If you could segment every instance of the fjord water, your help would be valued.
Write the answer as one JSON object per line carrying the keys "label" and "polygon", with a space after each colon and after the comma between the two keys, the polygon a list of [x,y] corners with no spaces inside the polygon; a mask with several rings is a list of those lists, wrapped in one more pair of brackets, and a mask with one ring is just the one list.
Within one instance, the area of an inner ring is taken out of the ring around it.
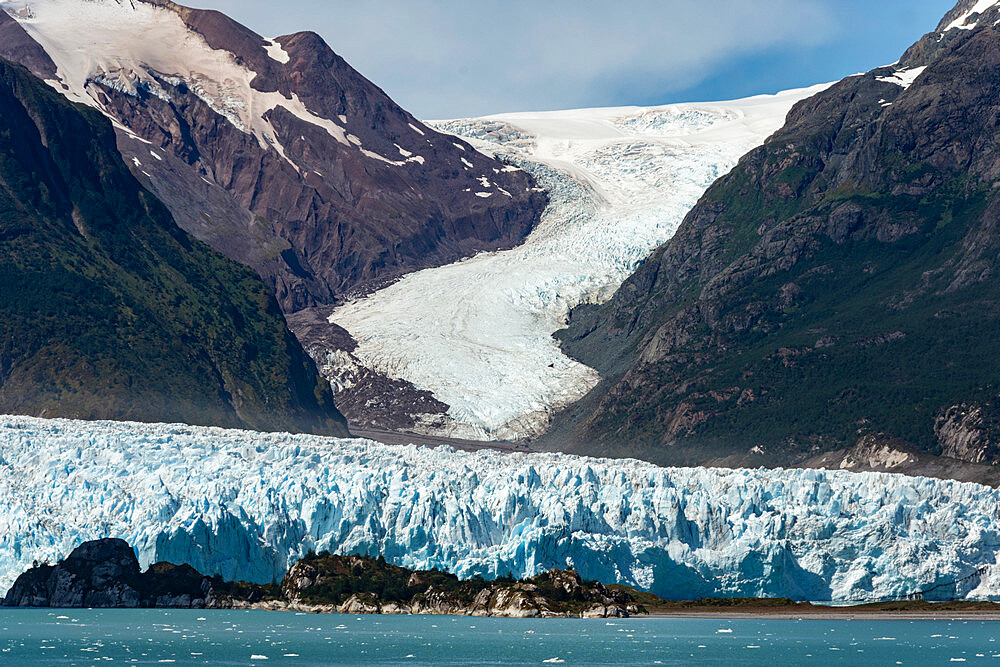
{"label": "fjord water", "polygon": [[251,611],[108,610],[32,610],[0,609],[0,665],[64,665],[109,662],[136,664],[213,664],[362,665],[501,664],[505,665],[572,664],[819,664],[936,664],[1000,660],[1000,623],[986,621],[836,620],[787,620],[711,618],[577,619],[504,619],[434,616],[375,616],[321,615]]}

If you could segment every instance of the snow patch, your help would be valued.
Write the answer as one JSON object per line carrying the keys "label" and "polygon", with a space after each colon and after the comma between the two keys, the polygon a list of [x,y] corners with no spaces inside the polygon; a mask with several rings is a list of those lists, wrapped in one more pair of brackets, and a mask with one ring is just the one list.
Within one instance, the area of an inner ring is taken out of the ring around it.
{"label": "snow patch", "polygon": [[275,39],[266,39],[264,48],[270,58],[282,64],[287,64],[290,60],[290,56]]}
{"label": "snow patch", "polygon": [[877,77],[877,81],[889,83],[898,85],[904,89],[908,89],[914,82],[918,76],[926,70],[926,66],[897,70],[893,75],[884,77]]}
{"label": "snow patch", "polygon": [[372,151],[362,148],[361,152],[370,158],[395,166],[400,167],[410,163],[414,163],[422,165],[425,163],[425,159],[421,156],[414,156],[408,157],[403,160],[392,160]]}

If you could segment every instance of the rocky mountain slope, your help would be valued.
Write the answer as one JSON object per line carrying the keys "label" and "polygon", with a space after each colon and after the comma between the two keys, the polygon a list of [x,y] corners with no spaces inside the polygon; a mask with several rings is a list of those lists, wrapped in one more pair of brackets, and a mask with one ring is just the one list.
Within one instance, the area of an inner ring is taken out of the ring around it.
{"label": "rocky mountain slope", "polygon": [[165,208],[131,176],[117,153],[112,125],[97,112],[73,104],[19,66],[0,60],[0,295],[0,411],[17,414],[165,421],[346,434],[345,425],[315,367],[287,328],[276,302],[254,272],[222,257],[178,228]]}
{"label": "rocky mountain slope", "polygon": [[[659,249],[604,307],[579,309],[561,338],[568,353],[601,371],[605,382],[561,418],[546,444],[581,452],[638,456],[659,462],[787,465],[817,463],[889,469],[906,465],[908,451],[942,469],[1000,462],[997,333],[1000,329],[1000,228],[1000,149],[996,119],[1000,111],[1000,10],[994,2],[963,0],[937,28],[907,51],[897,64],[850,77],[794,107],[785,126],[709,189],[670,242]],[[864,466],[847,451],[866,438],[883,444],[866,450]]]}
{"label": "rocky mountain slope", "polygon": [[139,178],[167,205],[182,228],[227,256],[254,268],[272,289],[286,313],[332,304],[350,291],[382,284],[410,271],[459,259],[481,250],[508,247],[520,241],[536,221],[546,201],[529,176],[476,152],[469,144],[434,131],[412,117],[340,58],[313,32],[265,39],[218,12],[187,8],[166,0],[1,0],[0,31],[19,46],[2,48],[70,98],[98,109],[117,122],[120,151]]}
{"label": "rocky mountain slope", "polygon": [[644,612],[630,593],[620,588],[610,589],[597,582],[584,582],[576,572],[553,570],[520,582],[508,577],[492,582],[476,579],[465,581],[439,570],[415,571],[391,565],[380,558],[309,554],[292,566],[279,584],[261,585],[225,582],[221,577],[205,577],[189,566],[160,562],[142,572],[134,551],[126,542],[114,538],[84,543],[55,565],[37,564],[18,578],[0,603],[9,607],[110,608],[158,608],[261,609],[360,614],[435,614],[516,617],[625,617]]}
{"label": "rocky mountain slope", "polygon": [[668,599],[692,600],[704,597],[786,597],[798,600],[880,600],[922,595],[929,599],[1000,599],[1000,531],[996,520],[1000,491],[982,485],[890,474],[808,470],[668,469],[647,463],[549,454],[507,454],[381,445],[372,441],[188,427],[0,417],[0,496],[7,502],[0,516],[0,587],[8,587],[34,560],[55,562],[87,540],[116,536],[132,544],[143,567],[161,561],[189,564],[200,572],[264,584],[279,580],[309,551],[383,556],[389,564],[414,570],[444,569],[463,579],[530,578],[553,569],[573,569],[585,579],[629,586]]}

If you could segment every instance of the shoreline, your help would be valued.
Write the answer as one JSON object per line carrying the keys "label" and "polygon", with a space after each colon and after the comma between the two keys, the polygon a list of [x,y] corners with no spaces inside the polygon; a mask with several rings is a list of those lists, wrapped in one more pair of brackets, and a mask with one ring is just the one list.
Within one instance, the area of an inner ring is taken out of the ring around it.
{"label": "shoreline", "polygon": [[891,621],[898,620],[921,621],[1000,621],[1000,611],[932,612],[885,611],[847,612],[813,611],[792,612],[788,611],[728,611],[724,610],[712,611],[685,611],[679,610],[675,612],[667,611],[656,611],[643,616],[637,616],[632,618],[684,619],[769,620],[824,620]]}
{"label": "shoreline", "polygon": [[378,613],[355,611],[342,611],[290,606],[275,607],[265,604],[216,608],[135,607],[0,607],[0,611],[35,611],[68,612],[113,610],[161,611],[166,612],[184,611],[201,614],[238,611],[303,614],[334,616],[414,616],[468,618],[488,618],[514,620],[564,620],[625,622],[639,620],[658,620],[679,619],[733,621],[754,620],[835,621],[972,621],[991,622],[1000,621],[1000,611],[955,611],[949,612],[897,611],[832,612],[824,610],[794,612],[758,610],[752,611],[733,611],[721,609],[712,611],[698,610],[657,611],[625,617],[593,617],[574,615],[562,615],[520,616],[441,613],[426,612],[418,613]]}

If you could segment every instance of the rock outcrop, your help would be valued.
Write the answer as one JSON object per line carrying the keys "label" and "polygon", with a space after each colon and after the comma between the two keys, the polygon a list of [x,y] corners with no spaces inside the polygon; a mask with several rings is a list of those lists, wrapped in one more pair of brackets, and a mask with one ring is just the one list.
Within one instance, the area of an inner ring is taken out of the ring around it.
{"label": "rock outcrop", "polygon": [[643,611],[634,598],[623,589],[609,589],[598,582],[585,582],[576,572],[555,570],[521,581],[508,578],[492,581],[477,579],[462,581],[453,575],[437,571],[411,571],[369,557],[325,555],[307,557],[294,565],[282,582],[282,597],[297,608],[345,613],[414,614],[464,615],[527,618],[580,616],[597,617],[626,617]]}
{"label": "rock outcrop", "polygon": [[435,614],[514,617],[624,617],[645,612],[625,589],[610,590],[597,582],[584,582],[577,573],[555,570],[526,581],[459,581],[456,576],[438,571],[417,572],[389,565],[384,560],[355,556],[310,555],[294,565],[278,587],[225,582],[219,577],[205,577],[189,566],[158,563],[142,573],[132,547],[120,539],[107,539],[84,543],[57,565],[37,565],[18,578],[2,602],[7,607],[115,608],[221,608],[292,609],[323,613],[370,614]]}
{"label": "rock outcrop", "polygon": [[962,404],[953,406],[942,412],[935,424],[935,430],[941,449],[942,455],[969,462],[995,465],[1000,463],[1000,413],[994,405]]}
{"label": "rock outcrop", "polygon": [[38,565],[18,578],[3,600],[3,605],[10,607],[107,608],[225,608],[258,602],[265,596],[265,587],[240,584],[227,584],[220,579],[203,576],[189,566],[159,563],[142,572],[133,549],[124,540],[106,539],[85,543],[73,551],[69,557],[55,565]]}

